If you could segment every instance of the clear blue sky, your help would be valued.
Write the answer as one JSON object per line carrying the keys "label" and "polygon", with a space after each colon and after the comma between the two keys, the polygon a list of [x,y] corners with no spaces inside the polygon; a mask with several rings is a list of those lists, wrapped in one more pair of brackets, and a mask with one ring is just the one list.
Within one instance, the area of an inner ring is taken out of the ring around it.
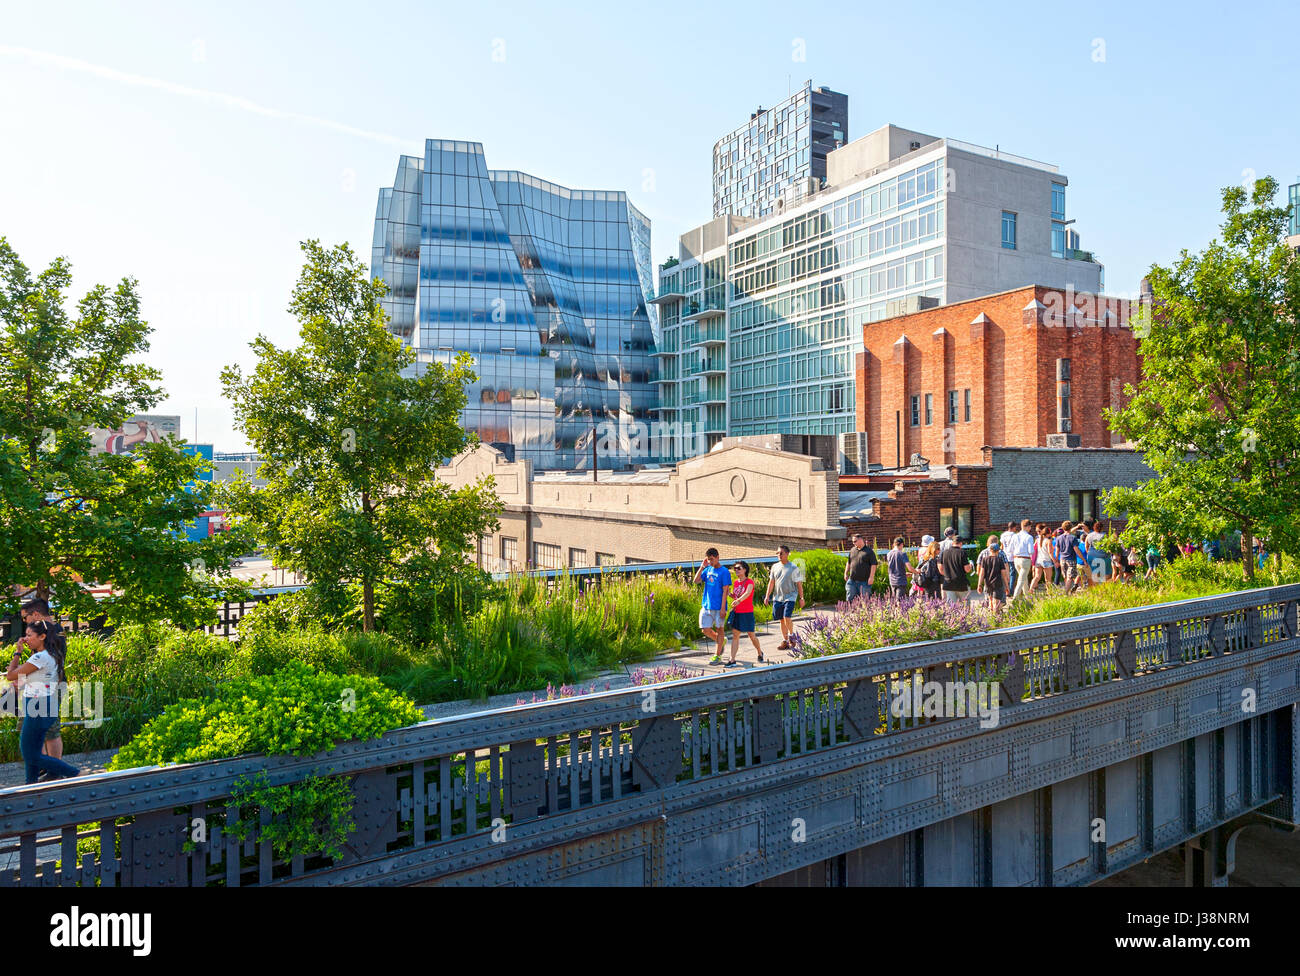
{"label": "clear blue sky", "polygon": [[710,153],[715,139],[807,78],[849,94],[851,139],[888,122],[1057,163],[1070,180],[1069,209],[1084,242],[1106,264],[1108,292],[1131,292],[1149,265],[1201,247],[1217,232],[1220,189],[1253,171],[1287,184],[1300,180],[1300,134],[1294,108],[1300,15],[1289,2],[1228,9],[1219,4],[897,4],[750,2],[725,4],[235,3],[4,3],[0,7],[0,230],[33,268],[63,254],[73,262],[77,290],[129,274],[138,277],[154,333],[152,358],[164,371],[169,398],[160,411],[181,414],[183,436],[211,442],[220,450],[242,448],[216,381],[221,364],[252,361],[246,343],[260,331],[283,344],[293,341],[294,325],[284,310],[299,267],[298,240],[349,241],[368,261],[376,189],[392,180],[399,152],[420,153],[426,136],[481,141],[493,168],[517,168],[571,187],[626,190],[653,222],[656,262],[675,250],[677,235],[711,216]]}

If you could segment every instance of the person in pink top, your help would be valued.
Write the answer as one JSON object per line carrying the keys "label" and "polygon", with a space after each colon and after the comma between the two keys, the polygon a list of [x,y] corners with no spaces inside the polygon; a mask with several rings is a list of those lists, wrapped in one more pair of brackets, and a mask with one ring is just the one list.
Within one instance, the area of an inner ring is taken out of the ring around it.
{"label": "person in pink top", "polygon": [[754,595],[755,583],[749,576],[749,565],[743,561],[738,561],[732,568],[734,581],[731,588],[732,610],[729,618],[732,626],[730,660],[723,666],[730,667],[738,664],[737,657],[741,633],[747,634],[757,654],[757,659],[761,664],[765,659],[755,632]]}

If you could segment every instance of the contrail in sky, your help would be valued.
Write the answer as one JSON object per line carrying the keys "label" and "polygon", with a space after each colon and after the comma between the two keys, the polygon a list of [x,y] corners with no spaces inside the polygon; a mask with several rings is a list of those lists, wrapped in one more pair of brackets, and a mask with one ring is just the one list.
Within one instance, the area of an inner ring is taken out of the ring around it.
{"label": "contrail in sky", "polygon": [[294,121],[344,134],[410,150],[411,141],[386,134],[363,129],[320,117],[268,107],[235,95],[183,85],[161,79],[135,74],[61,55],[19,47],[0,45],[0,55],[15,57],[67,71],[84,73],[121,84],[154,89],[181,96],[214,103],[248,113],[270,118]]}

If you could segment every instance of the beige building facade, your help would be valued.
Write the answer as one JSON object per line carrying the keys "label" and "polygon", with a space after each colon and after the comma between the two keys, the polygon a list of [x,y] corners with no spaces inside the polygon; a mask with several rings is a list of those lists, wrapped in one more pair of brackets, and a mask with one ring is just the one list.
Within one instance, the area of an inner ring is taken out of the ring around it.
{"label": "beige building facade", "polygon": [[724,559],[773,554],[782,542],[794,549],[841,546],[846,531],[839,525],[838,476],[815,457],[745,445],[727,446],[668,467],[629,472],[600,472],[593,483],[591,473],[534,472],[530,460],[511,461],[491,447],[480,445],[437,471],[438,479],[458,488],[490,475],[503,508],[498,533],[480,540],[478,564],[489,571],[572,568],[701,560],[707,547],[716,546]]}

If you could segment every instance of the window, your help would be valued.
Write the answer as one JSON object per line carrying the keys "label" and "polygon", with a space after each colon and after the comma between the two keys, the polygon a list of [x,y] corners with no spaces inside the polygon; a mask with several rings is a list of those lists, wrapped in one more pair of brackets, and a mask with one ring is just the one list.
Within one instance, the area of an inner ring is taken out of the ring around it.
{"label": "window", "polygon": [[535,542],[533,548],[533,564],[536,569],[563,569],[562,554],[562,546]]}
{"label": "window", "polygon": [[947,418],[947,424],[952,425],[958,422],[959,409],[958,404],[958,391],[954,390],[949,390],[947,396],[948,403]]}
{"label": "window", "polygon": [[963,391],[964,395],[964,422],[970,422],[972,418],[972,405],[971,390],[968,388]]}
{"label": "window", "polygon": [[1066,257],[1066,231],[1065,224],[1057,221],[1053,221],[1051,235],[1051,253],[1053,257],[1062,258]]}
{"label": "window", "polygon": [[518,558],[518,544],[516,538],[500,537],[500,557],[503,565],[503,569],[508,570],[515,568]]}
{"label": "window", "polygon": [[910,397],[911,415],[911,426],[915,427],[920,425],[920,395],[914,395]]}
{"label": "window", "polygon": [[1017,216],[1014,212],[1002,211],[1002,237],[1001,239],[1002,247],[1008,249],[1016,249],[1017,244],[1016,225]]}
{"label": "window", "polygon": [[925,425],[930,426],[933,421],[933,395],[928,393],[925,396]]}
{"label": "window", "polygon": [[1097,517],[1098,507],[1097,500],[1098,490],[1071,490],[1069,496],[1070,500],[1069,504],[1070,518],[1072,522],[1089,521]]}
{"label": "window", "polygon": [[574,568],[586,568],[588,565],[587,558],[587,551],[583,548],[569,548],[569,567]]}
{"label": "window", "polygon": [[596,551],[596,566],[601,567],[612,566],[616,565],[615,555]]}
{"label": "window", "polygon": [[1062,358],[1057,360],[1057,400],[1058,432],[1071,433],[1072,412],[1071,403],[1071,362],[1069,358]]}
{"label": "window", "polygon": [[1063,221],[1065,218],[1065,185],[1053,182],[1051,192],[1051,217],[1055,220],[1059,220]]}
{"label": "window", "polygon": [[943,536],[944,531],[950,526],[954,527],[959,538],[966,540],[971,540],[973,531],[973,506],[940,507],[939,514],[939,538]]}

